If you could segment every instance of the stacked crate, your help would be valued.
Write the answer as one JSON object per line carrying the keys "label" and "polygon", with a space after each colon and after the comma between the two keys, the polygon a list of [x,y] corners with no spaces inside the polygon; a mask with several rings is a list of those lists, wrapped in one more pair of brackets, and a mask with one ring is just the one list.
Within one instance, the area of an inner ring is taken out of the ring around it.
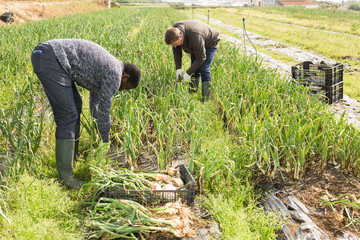
{"label": "stacked crate", "polygon": [[333,64],[326,64],[322,63],[318,64],[315,64],[310,61],[306,61],[295,65],[291,67],[292,73],[292,78],[301,83],[305,85],[310,87],[312,93],[323,93],[325,97],[323,100],[330,104],[334,103],[343,98],[343,64],[339,63]]}

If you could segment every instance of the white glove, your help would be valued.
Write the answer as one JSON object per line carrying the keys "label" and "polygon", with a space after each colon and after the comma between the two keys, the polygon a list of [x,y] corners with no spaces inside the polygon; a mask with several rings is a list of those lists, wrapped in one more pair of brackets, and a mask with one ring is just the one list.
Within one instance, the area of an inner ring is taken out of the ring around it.
{"label": "white glove", "polygon": [[191,76],[186,73],[185,72],[183,79],[183,83],[186,83],[190,81],[191,77]]}
{"label": "white glove", "polygon": [[182,73],[181,69],[177,69],[176,72],[176,79],[178,82],[181,78],[182,80]]}

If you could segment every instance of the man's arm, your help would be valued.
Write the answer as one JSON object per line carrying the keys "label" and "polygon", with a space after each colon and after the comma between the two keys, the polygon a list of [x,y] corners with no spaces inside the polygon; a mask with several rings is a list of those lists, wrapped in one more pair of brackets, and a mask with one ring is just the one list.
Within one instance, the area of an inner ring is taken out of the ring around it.
{"label": "man's arm", "polygon": [[90,94],[90,99],[89,104],[91,116],[96,119],[97,119],[99,106],[98,105],[100,101],[100,94],[96,91],[91,91]]}
{"label": "man's arm", "polygon": [[181,69],[182,65],[182,50],[180,46],[179,46],[175,48],[173,46],[173,52],[174,58],[176,69]]}
{"label": "man's arm", "polygon": [[97,121],[97,123],[100,135],[104,143],[105,142],[109,142],[110,138],[111,117],[110,112],[111,112],[112,98],[105,95],[101,95],[100,92],[94,91],[90,93],[90,110],[92,115]]}

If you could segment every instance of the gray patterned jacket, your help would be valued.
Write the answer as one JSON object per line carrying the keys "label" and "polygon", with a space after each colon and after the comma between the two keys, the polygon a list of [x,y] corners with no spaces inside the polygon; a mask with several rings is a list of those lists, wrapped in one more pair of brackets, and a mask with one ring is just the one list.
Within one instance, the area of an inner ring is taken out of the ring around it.
{"label": "gray patterned jacket", "polygon": [[112,100],[114,96],[120,88],[123,71],[124,67],[123,62],[113,56],[101,46],[95,43],[86,40],[78,39],[56,39],[48,41],[48,42],[52,47],[57,58],[63,68],[70,76],[72,81],[74,81],[80,86],[90,91],[90,110],[92,115],[97,121],[99,131],[103,141],[108,143],[110,136],[111,117],[110,112],[112,104]]}

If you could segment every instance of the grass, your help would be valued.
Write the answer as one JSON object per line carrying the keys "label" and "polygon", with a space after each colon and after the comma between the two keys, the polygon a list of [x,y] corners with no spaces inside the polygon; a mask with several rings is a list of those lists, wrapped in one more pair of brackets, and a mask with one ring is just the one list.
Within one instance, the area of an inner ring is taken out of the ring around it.
{"label": "grass", "polygon": [[[242,159],[245,152],[242,146],[237,145],[238,137],[231,135],[225,127],[224,129],[224,124],[218,116],[216,105],[209,103],[201,107],[202,109],[200,117],[206,122],[200,156],[195,161],[199,162],[203,168],[202,177],[206,178],[202,189],[206,189],[206,193],[199,200],[219,224],[223,239],[276,239],[276,231],[281,227],[281,223],[275,214],[265,214],[261,207],[259,208],[255,200],[259,199],[261,195],[257,195],[253,184],[243,180],[248,178],[251,174],[239,166],[243,166]],[[228,162],[228,167],[235,163],[239,167],[229,168],[225,172],[223,168],[215,171],[206,168],[210,168],[211,164],[218,161]],[[228,174],[233,170],[237,178],[229,177]]]}
{"label": "grass", "polygon": [[360,101],[360,91],[359,86],[357,83],[360,76],[360,74],[357,72],[349,73],[351,72],[344,72],[344,74],[343,78],[347,80],[344,81],[344,93],[357,100],[358,101]]}
{"label": "grass", "polygon": [[0,229],[0,233],[1,239],[79,239],[80,235],[75,231],[79,224],[78,210],[74,210],[74,206],[78,203],[74,197],[75,192],[72,193],[62,187],[53,179],[40,179],[24,173],[19,181],[11,183],[7,186],[7,190],[2,186],[2,192],[7,204],[7,214],[12,224],[4,224]]}
{"label": "grass", "polygon": [[227,192],[225,193],[210,194],[204,201],[204,206],[210,209],[209,214],[213,215],[215,220],[217,220],[222,233],[223,239],[272,239],[276,239],[275,231],[281,227],[281,222],[278,221],[278,217],[274,214],[265,215],[263,211],[253,204],[252,198],[253,190],[251,187],[247,187],[241,185],[232,189],[232,193]]}
{"label": "grass", "polygon": [[230,13],[239,14],[247,18],[265,19],[271,21],[313,28],[357,35],[360,35],[359,12],[353,11],[340,11],[342,10],[335,11],[328,9],[309,9],[301,7],[290,7],[286,8],[280,7],[263,7],[259,8],[236,8],[223,9]]}

